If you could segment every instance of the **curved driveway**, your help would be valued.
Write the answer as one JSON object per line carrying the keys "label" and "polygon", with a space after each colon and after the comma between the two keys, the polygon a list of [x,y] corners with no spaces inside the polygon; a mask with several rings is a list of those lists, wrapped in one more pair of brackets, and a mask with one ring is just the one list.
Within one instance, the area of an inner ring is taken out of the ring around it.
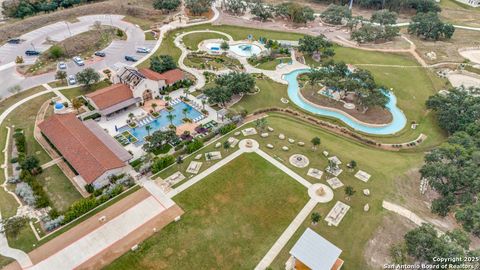
{"label": "curved driveway", "polygon": [[99,70],[109,67],[113,67],[115,64],[125,62],[124,55],[135,55],[139,58],[143,55],[135,54],[136,47],[141,47],[154,48],[156,41],[146,41],[144,31],[138,27],[128,22],[122,20],[124,16],[120,15],[91,15],[79,17],[77,22],[72,23],[64,21],[44,26],[19,37],[25,41],[19,44],[6,44],[0,47],[0,81],[3,85],[0,89],[0,96],[4,97],[9,95],[8,88],[15,85],[20,85],[22,89],[26,89],[49,82],[54,80],[54,72],[44,74],[30,77],[25,77],[17,73],[14,62],[17,55],[23,56],[26,63],[34,63],[37,57],[31,57],[25,56],[24,52],[29,49],[35,49],[41,51],[47,50],[51,45],[45,43],[49,39],[58,42],[70,37],[90,30],[94,23],[98,21],[103,25],[113,26],[126,32],[127,39],[113,41],[108,47],[103,50],[108,55],[104,58],[96,57],[89,61],[86,61],[86,65],[82,67],[77,66],[71,61],[67,62],[67,74],[74,74],[86,67],[91,67]]}

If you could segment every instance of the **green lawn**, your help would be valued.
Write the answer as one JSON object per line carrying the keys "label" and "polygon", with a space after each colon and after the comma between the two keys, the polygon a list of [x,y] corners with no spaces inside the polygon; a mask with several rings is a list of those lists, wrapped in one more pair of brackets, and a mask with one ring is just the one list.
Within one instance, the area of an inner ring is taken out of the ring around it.
{"label": "green lawn", "polygon": [[216,33],[193,33],[183,37],[183,41],[186,47],[195,52],[198,48],[198,44],[204,40],[213,39],[221,39],[226,40],[226,36]]}
{"label": "green lawn", "polygon": [[138,251],[126,253],[106,269],[199,269],[253,269],[308,200],[307,190],[291,178],[256,154],[244,154],[174,198],[177,203],[185,212],[180,221],[169,225],[141,244]]}
{"label": "green lawn", "polygon": [[77,191],[75,187],[70,181],[63,173],[57,165],[55,165],[44,170],[41,175],[37,177],[38,180],[43,187],[55,208],[60,211],[64,211],[73,203],[78,200],[82,198],[81,194]]}
{"label": "green lawn", "polygon": [[266,77],[263,79],[257,79],[256,84],[260,90],[260,92],[254,95],[247,95],[243,96],[241,101],[237,103],[231,108],[235,111],[240,112],[243,110],[247,110],[248,113],[252,113],[257,110],[262,108],[273,107],[279,107],[283,108],[288,107],[288,104],[281,103],[281,97],[288,98],[287,89],[287,85],[280,84],[271,80]]}
{"label": "green lawn", "polygon": [[90,89],[85,89],[85,88],[81,86],[73,88],[59,90],[70,100],[71,100],[76,97],[90,93],[102,88],[104,88],[112,84],[111,83],[110,81],[101,81],[91,86]]}
{"label": "green lawn", "polygon": [[285,63],[289,61],[292,58],[288,57],[280,57],[282,58],[277,58],[267,62],[261,63],[257,66],[256,67],[260,69],[269,70],[275,70],[277,65],[281,63]]}
{"label": "green lawn", "polygon": [[0,102],[0,113],[2,113],[9,107],[13,105],[23,99],[36,93],[46,90],[43,86],[38,86],[27,90],[25,90],[15,95],[11,96]]}

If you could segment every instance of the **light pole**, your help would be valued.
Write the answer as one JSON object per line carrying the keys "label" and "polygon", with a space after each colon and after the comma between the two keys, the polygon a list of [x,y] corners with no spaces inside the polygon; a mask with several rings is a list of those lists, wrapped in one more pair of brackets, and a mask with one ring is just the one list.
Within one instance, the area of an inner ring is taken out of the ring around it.
{"label": "light pole", "polygon": [[35,47],[32,41],[31,43],[30,43],[34,51],[36,51]]}
{"label": "light pole", "polygon": [[68,29],[70,37],[72,36],[72,34],[67,21],[65,21],[65,23]]}

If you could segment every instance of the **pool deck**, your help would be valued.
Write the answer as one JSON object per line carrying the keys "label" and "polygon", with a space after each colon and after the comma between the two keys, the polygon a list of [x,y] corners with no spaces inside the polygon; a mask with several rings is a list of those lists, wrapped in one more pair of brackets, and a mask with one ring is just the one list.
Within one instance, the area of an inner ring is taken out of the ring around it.
{"label": "pool deck", "polygon": [[[112,117],[107,120],[102,119],[97,123],[104,129],[105,129],[110,136],[115,136],[118,132],[116,128],[118,129],[126,125],[128,119],[129,119],[128,115],[132,113],[136,116],[147,115],[147,110],[141,108],[141,107],[137,107],[118,114]],[[209,106],[205,105],[205,109],[208,111],[208,115],[203,119],[194,124],[196,125],[203,124],[214,120],[218,122],[217,112]],[[134,158],[141,157],[145,153],[140,145],[136,147],[134,144],[130,144],[124,147],[128,151],[132,151]],[[184,95],[182,89],[180,89],[170,93],[169,96],[173,99],[179,98]],[[191,95],[187,96],[191,101],[201,105],[201,100]],[[181,124],[183,125],[178,125],[184,130],[189,130],[194,129],[193,125]],[[157,112],[162,108],[161,104],[162,100],[155,100],[156,103],[158,103]]]}

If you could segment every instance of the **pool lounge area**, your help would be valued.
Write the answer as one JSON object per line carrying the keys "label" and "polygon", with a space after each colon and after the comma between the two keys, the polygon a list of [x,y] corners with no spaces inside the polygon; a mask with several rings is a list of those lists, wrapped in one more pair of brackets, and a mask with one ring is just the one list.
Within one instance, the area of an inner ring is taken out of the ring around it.
{"label": "pool lounge area", "polygon": [[[131,140],[129,141],[137,146],[142,145],[146,136],[148,136],[147,126],[150,126],[150,134],[158,130],[166,130],[170,124],[170,120],[166,116],[170,114],[167,109],[163,109],[159,111],[159,115],[156,119],[149,115],[142,119],[138,121],[137,120],[138,126],[134,128],[127,125],[123,126],[118,129],[118,134],[122,134],[127,132],[133,136],[137,141]],[[171,105],[173,109],[170,113],[175,116],[172,121],[173,125],[178,126],[184,123],[183,119],[185,116],[183,110],[186,109],[188,110],[187,117],[191,119],[195,122],[200,120],[204,118],[203,114],[191,106],[183,102],[179,102]]]}
{"label": "pool lounge area", "polygon": [[396,105],[397,100],[395,96],[392,92],[388,92],[389,101],[386,107],[391,113],[393,119],[391,123],[384,125],[370,125],[356,120],[342,113],[332,110],[324,109],[313,105],[303,100],[299,94],[299,84],[297,80],[298,75],[309,72],[309,69],[300,69],[284,75],[283,78],[288,84],[288,96],[291,101],[301,108],[305,110],[318,115],[336,118],[340,120],[355,130],[369,134],[382,135],[386,135],[393,134],[402,130],[406,126],[407,120],[403,112]]}

